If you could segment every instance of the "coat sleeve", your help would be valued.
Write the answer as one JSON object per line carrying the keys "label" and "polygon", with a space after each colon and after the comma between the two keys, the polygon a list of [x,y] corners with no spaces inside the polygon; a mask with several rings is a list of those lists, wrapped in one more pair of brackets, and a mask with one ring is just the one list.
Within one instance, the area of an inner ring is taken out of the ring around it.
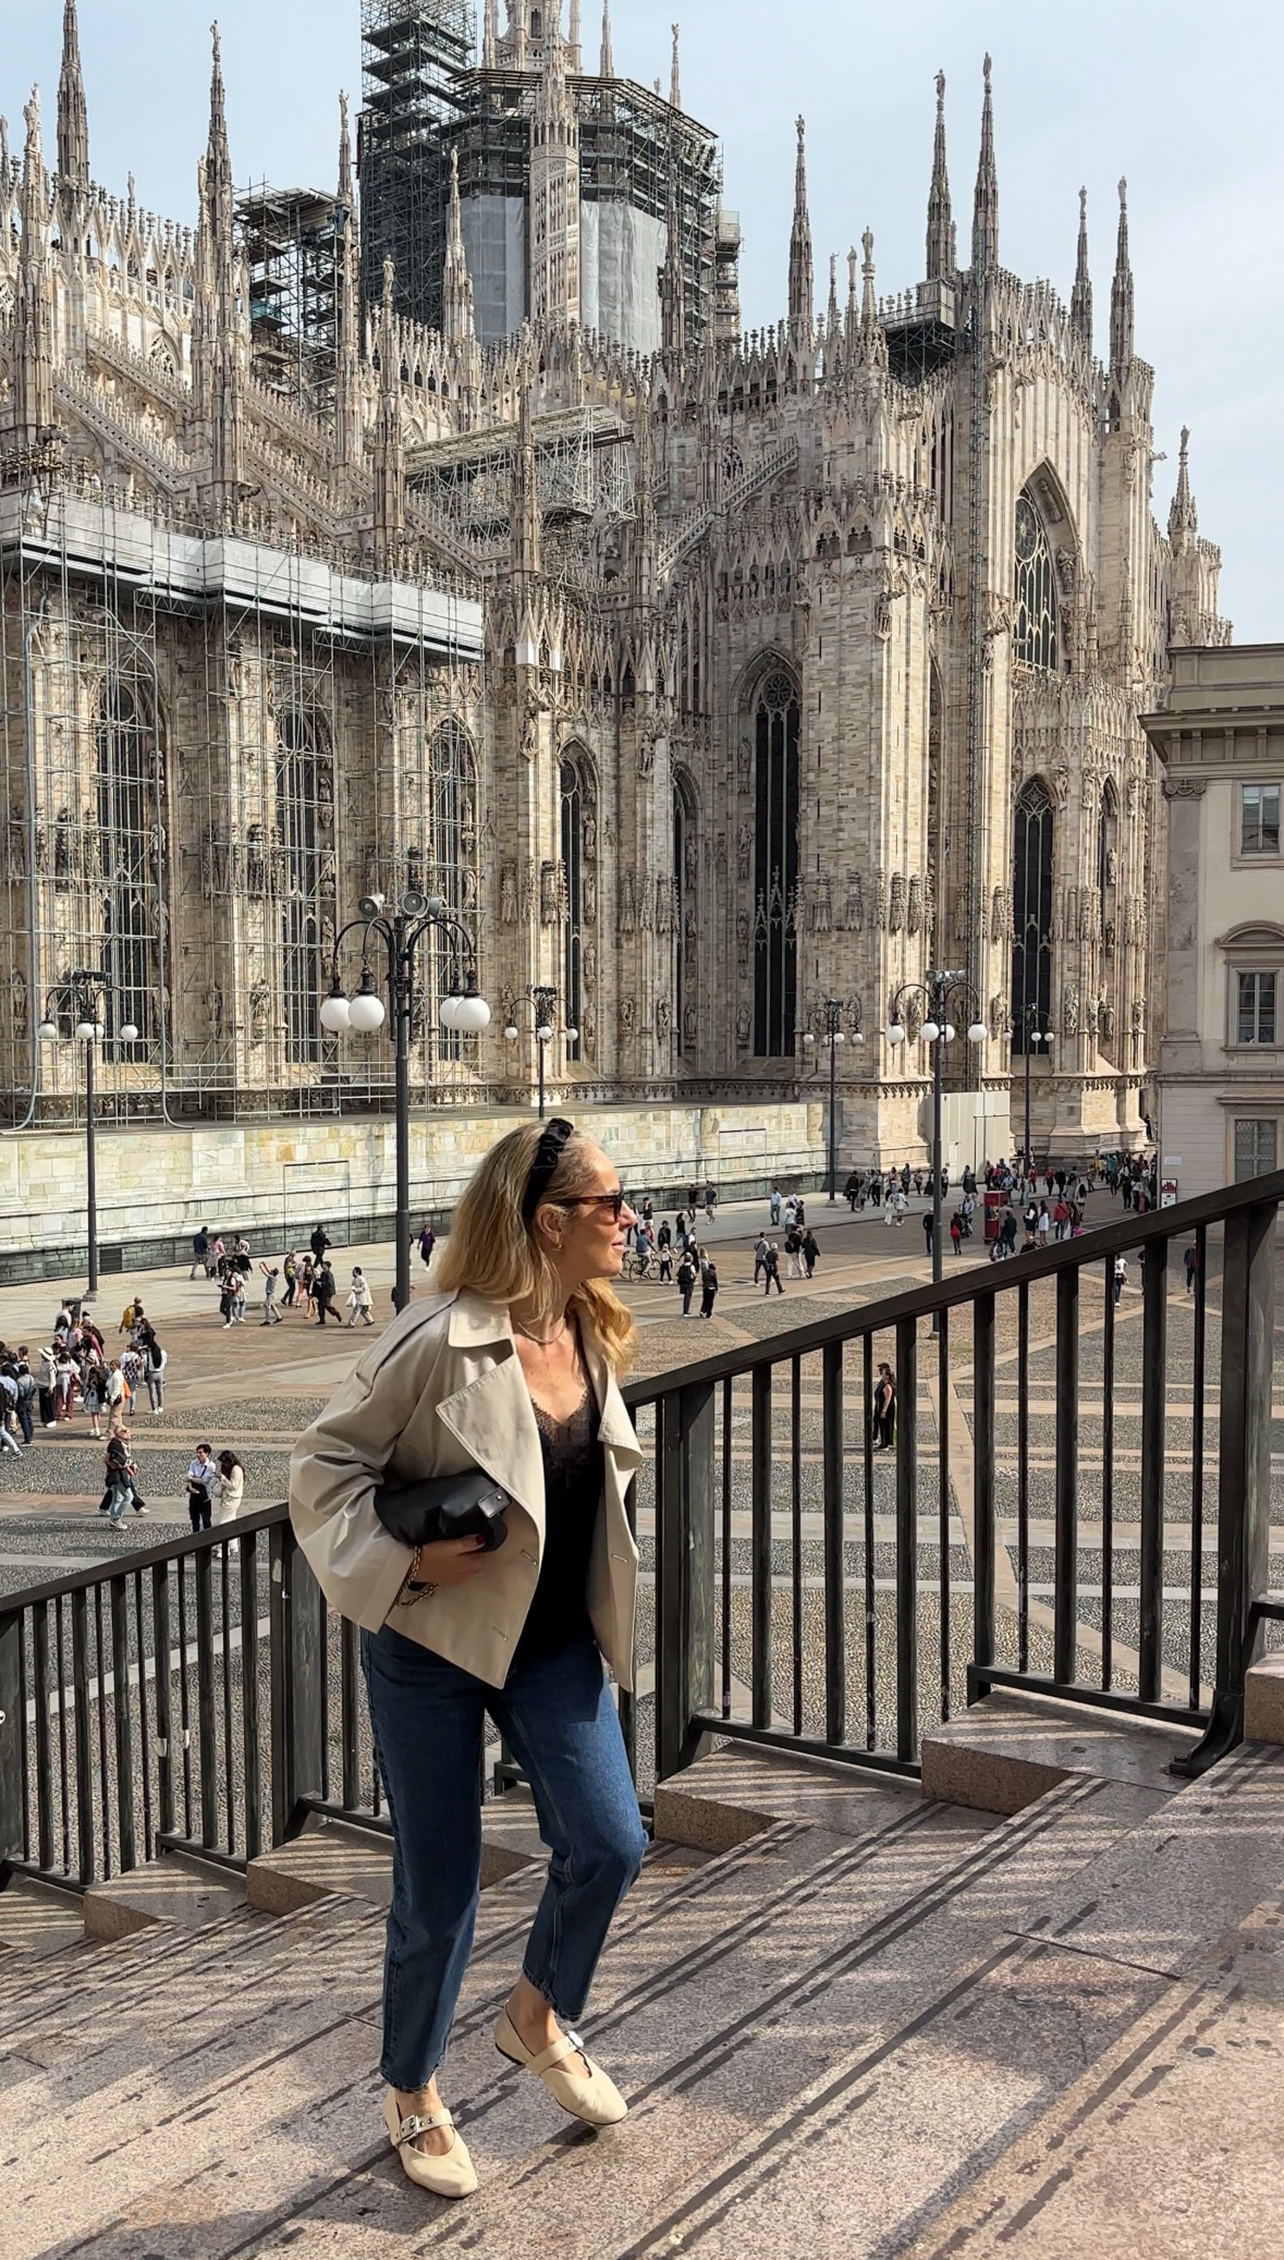
{"label": "coat sleeve", "polygon": [[445,1343],[448,1307],[412,1306],[364,1356],[315,1423],[297,1441],[290,1464],[290,1515],[296,1538],[330,1606],[370,1632],[382,1628],[410,1566],[412,1551],[389,1536],[372,1503],[402,1434],[433,1380],[434,1369]]}

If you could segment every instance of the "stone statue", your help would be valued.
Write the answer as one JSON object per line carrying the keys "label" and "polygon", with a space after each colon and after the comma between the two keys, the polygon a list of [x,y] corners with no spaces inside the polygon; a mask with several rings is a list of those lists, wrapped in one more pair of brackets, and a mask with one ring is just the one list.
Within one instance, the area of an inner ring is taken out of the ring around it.
{"label": "stone statue", "polygon": [[656,1000],[655,1013],[655,1028],[658,1041],[663,1045],[669,1044],[671,1029],[671,1007],[667,999],[661,998]]}
{"label": "stone statue", "polygon": [[15,965],[12,969],[10,979],[12,1032],[15,1039],[23,1039],[27,1036],[29,1021],[29,1006],[27,982],[21,968]]}
{"label": "stone statue", "polygon": [[205,998],[207,1030],[210,1037],[216,1040],[221,1038],[223,1031],[223,1000],[221,991],[217,985],[211,984],[206,989]]}
{"label": "stone statue", "polygon": [[738,1009],[736,1023],[737,1046],[742,1050],[748,1049],[751,1041],[751,1013],[748,1004],[742,1004]]}
{"label": "stone statue", "polygon": [[266,981],[260,978],[251,987],[249,998],[251,1040],[256,1043],[263,1042],[268,1033],[270,1004],[270,991]]}
{"label": "stone statue", "polygon": [[630,935],[636,930],[637,919],[636,890],[632,866],[626,866],[622,876],[620,895],[619,927],[621,934]]}
{"label": "stone statue", "polygon": [[751,823],[745,822],[740,825],[737,835],[737,868],[738,878],[742,881],[749,881],[751,869],[751,857],[754,839],[754,828]]}
{"label": "stone statue", "polygon": [[636,999],[631,995],[626,995],[621,999],[620,1008],[620,1019],[622,1031],[627,1034],[633,1034],[636,1022]]}

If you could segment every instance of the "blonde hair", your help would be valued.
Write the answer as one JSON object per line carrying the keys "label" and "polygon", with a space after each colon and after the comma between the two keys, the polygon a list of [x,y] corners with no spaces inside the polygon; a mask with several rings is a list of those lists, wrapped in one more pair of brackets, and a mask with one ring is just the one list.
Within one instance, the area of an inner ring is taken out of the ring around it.
{"label": "blonde hair", "polygon": [[[543,1127],[537,1121],[507,1134],[486,1155],[460,1199],[437,1280],[445,1293],[467,1288],[486,1299],[507,1305],[522,1304],[553,1310],[559,1293],[556,1271],[538,1238],[534,1220],[528,1225],[521,1210]],[[583,1312],[617,1377],[633,1362],[638,1341],[632,1316],[605,1280],[589,1280],[575,1290],[570,1307]],[[539,1206],[560,1209],[568,1221],[573,1197],[595,1191],[591,1141],[577,1130],[567,1142]]]}

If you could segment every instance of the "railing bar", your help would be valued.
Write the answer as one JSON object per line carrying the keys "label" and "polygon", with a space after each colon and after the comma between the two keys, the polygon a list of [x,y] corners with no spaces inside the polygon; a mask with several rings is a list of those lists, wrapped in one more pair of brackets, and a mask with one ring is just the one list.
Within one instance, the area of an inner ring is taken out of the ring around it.
{"label": "railing bar", "polygon": [[1027,1282],[1018,1287],[1017,1484],[1018,1667],[1023,1673],[1029,1669],[1030,1504],[1029,1481],[1029,1290]]}
{"label": "railing bar", "polygon": [[223,1767],[224,1773],[227,1851],[234,1856],[237,1852],[237,1823],[235,1805],[234,1728],[233,1679],[230,1592],[231,1548],[234,1541],[229,1541],[219,1548],[220,1598],[222,1614],[222,1653]]}
{"label": "railing bar", "polygon": [[139,1741],[143,1822],[144,1859],[150,1862],[154,1853],[154,1820],[151,1781],[151,1757],[148,1724],[147,1677],[144,1629],[145,1625],[142,1572],[136,1569],[133,1576],[134,1598],[134,1614],[137,1648]]}
{"label": "railing bar", "polygon": [[113,1872],[113,1834],[111,1825],[110,1780],[108,1749],[105,1642],[103,1611],[103,1588],[100,1584],[94,1590],[95,1669],[97,1684],[97,1738],[99,1769],[99,1791],[102,1832],[103,1880],[109,1880]]}
{"label": "railing bar", "polygon": [[[31,1613],[35,1732],[34,1737],[37,1860],[41,1869],[53,1869],[54,1859],[49,1701],[49,1638],[48,1603],[39,1604]],[[20,1733],[24,1858],[31,1858],[29,1758],[27,1735]],[[26,1683],[26,1640],[20,1636],[20,1688],[24,1719],[28,1694]]]}
{"label": "railing bar", "polygon": [[62,1873],[69,1877],[72,1872],[72,1858],[66,1691],[67,1681],[65,1644],[65,1618],[63,1599],[60,1595],[54,1600],[55,1620],[55,1646],[57,1673],[57,1701],[59,1748],[59,1789],[62,1838]]}
{"label": "railing bar", "polygon": [[801,1736],[803,1729],[804,1684],[803,1679],[803,1562],[802,1558],[801,1359],[791,1359],[791,1441],[790,1464],[791,1492],[793,1725],[794,1735]]}
{"label": "railing bar", "polygon": [[917,1462],[918,1447],[917,1319],[906,1317],[897,1322],[896,1335],[898,1410],[895,1445],[896,1507],[896,1669],[897,1755],[903,1762],[915,1758],[918,1744]]}
{"label": "railing bar", "polygon": [[867,1332],[862,1334],[863,1443],[863,1530],[865,1651],[866,1747],[872,1752],[877,1746],[874,1469],[874,1434],[873,1335]]}
{"label": "railing bar", "polygon": [[262,1792],[260,1751],[258,1585],[258,1532],[243,1533],[240,1544],[242,1720],[242,1756],[245,1791],[245,1855],[247,1863],[262,1851]]}
{"label": "railing bar", "polygon": [[1067,1683],[1076,1680],[1078,1609],[1078,1496],[1079,1272],[1068,1267],[1057,1273],[1055,1428],[1055,1550],[1054,1677]]}
{"label": "railing bar", "polygon": [[345,1809],[356,1810],[360,1803],[360,1773],[358,1751],[357,1672],[357,1626],[347,1617],[342,1617],[339,1628],[340,1650],[342,1798]]}
{"label": "railing bar", "polygon": [[1103,1266],[1104,1322],[1103,1326],[1102,1535],[1102,1689],[1108,1693],[1113,1686],[1114,1521],[1115,1463],[1115,1351],[1116,1317],[1113,1258]]}
{"label": "railing bar", "polygon": [[994,1659],[997,1524],[996,1517],[995,1416],[996,1376],[996,1299],[993,1290],[978,1295],[974,1311],[974,1472],[973,1661],[986,1663]]}
{"label": "railing bar", "polygon": [[844,1743],[847,1731],[846,1584],[845,1527],[844,1345],[831,1343],[822,1354],[822,1453],[824,1532],[826,1738],[832,1744]]}
{"label": "railing bar", "polygon": [[157,1805],[156,1822],[158,1834],[175,1834],[175,1817],[173,1726],[173,1689],[171,1676],[170,1605],[170,1580],[168,1563],[156,1562],[151,1569],[154,1666],[154,1713],[157,1771]]}
{"label": "railing bar", "polygon": [[207,1549],[195,1557],[196,1620],[197,1626],[197,1716],[200,1780],[201,1842],[212,1847],[218,1845],[216,1717],[213,1671],[214,1656],[212,1554]]}
{"label": "railing bar", "polygon": [[720,1658],[721,1681],[720,1694],[721,1715],[725,1718],[731,1717],[732,1663],[731,1653],[732,1589],[732,1524],[733,1490],[732,1470],[733,1380],[729,1374],[722,1383],[722,1426],[721,1511],[722,1524]]}
{"label": "railing bar", "polygon": [[116,1774],[117,1831],[121,1872],[127,1872],[137,1866],[134,1817],[133,1738],[129,1686],[128,1576],[124,1574],[111,1582],[110,1598],[112,1672],[114,1687],[112,1699]]}
{"label": "railing bar", "polygon": [[751,1536],[751,1605],[752,1627],[751,1682],[753,1723],[762,1727],[773,1723],[771,1538],[772,1478],[772,1366],[759,1366],[754,1372],[752,1388]]}
{"label": "railing bar", "polygon": [[193,1789],[188,1678],[188,1654],[186,1557],[180,1555],[177,1561],[178,1666],[179,1718],[181,1743],[183,1823],[182,1835],[190,1842],[194,1837],[192,1815]]}
{"label": "railing bar", "polygon": [[319,1646],[320,1768],[321,1794],[324,1802],[329,1803],[331,1792],[330,1737],[329,1655],[330,1609],[323,1593],[319,1597]]}
{"label": "railing bar", "polygon": [[1203,1558],[1206,1358],[1206,1277],[1207,1229],[1202,1225],[1195,1230],[1196,1267],[1194,1291],[1193,1402],[1191,1490],[1191,1607],[1190,1630],[1190,1697],[1192,1708],[1198,1706],[1202,1683]]}
{"label": "railing bar", "polygon": [[950,1312],[939,1313],[937,1344],[938,1442],[938,1566],[940,1678],[940,1716],[943,1723],[949,1720],[951,1708],[952,1645],[951,1509],[952,1503],[949,1409],[950,1371]]}
{"label": "railing bar", "polygon": [[1143,1318],[1141,1442],[1139,1696],[1146,1701],[1158,1701],[1162,1679],[1163,1585],[1166,1418],[1168,1240],[1152,1239],[1143,1250]]}
{"label": "railing bar", "polygon": [[84,1590],[73,1595],[71,1611],[73,1719],[76,1790],[77,1874],[85,1887],[96,1879],[95,1844],[93,1822],[91,1731],[89,1720],[88,1597]]}

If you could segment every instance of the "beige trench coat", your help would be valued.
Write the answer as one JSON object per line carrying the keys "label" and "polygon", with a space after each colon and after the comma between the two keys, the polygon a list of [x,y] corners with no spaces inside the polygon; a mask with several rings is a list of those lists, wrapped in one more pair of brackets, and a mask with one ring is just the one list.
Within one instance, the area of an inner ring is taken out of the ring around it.
{"label": "beige trench coat", "polygon": [[[543,1461],[537,1425],[506,1309],[467,1290],[414,1303],[367,1352],[317,1421],[297,1442],[290,1465],[290,1513],[298,1542],[332,1608],[372,1632],[386,1623],[491,1685],[502,1687],[535,1591],[545,1532]],[[396,1606],[412,1555],[383,1528],[373,1506],[374,1490],[384,1480],[403,1484],[462,1472],[480,1466],[509,1492],[508,1538],[469,1582]],[[626,1517],[624,1497],[642,1452],[618,1388],[596,1339],[586,1326],[583,1346],[601,1416],[606,1481],[593,1542],[587,1596],[589,1613],[601,1650],[621,1686],[631,1689],[638,1553]]]}

